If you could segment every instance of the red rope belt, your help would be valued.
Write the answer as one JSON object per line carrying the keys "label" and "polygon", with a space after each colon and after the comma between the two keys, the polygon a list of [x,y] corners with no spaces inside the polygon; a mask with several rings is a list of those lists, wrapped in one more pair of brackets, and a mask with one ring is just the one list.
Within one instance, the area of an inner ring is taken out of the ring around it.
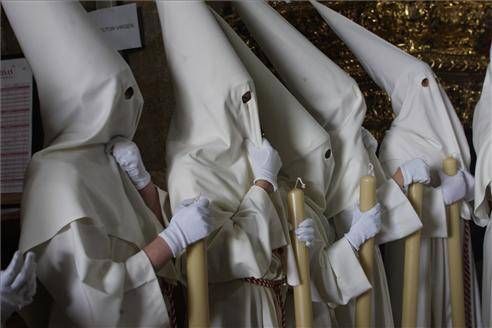
{"label": "red rope belt", "polygon": [[277,315],[281,323],[281,328],[286,328],[286,315],[285,308],[284,304],[282,300],[282,286],[286,284],[286,279],[284,278],[281,280],[272,280],[257,278],[250,277],[248,278],[244,278],[243,280],[251,284],[253,284],[267,288],[272,289],[275,295],[277,303]]}
{"label": "red rope belt", "polygon": [[162,279],[160,279],[160,282],[161,290],[165,298],[168,302],[169,306],[167,310],[170,321],[170,327],[173,328],[177,328],[177,319],[176,308],[174,300],[174,296],[175,286],[166,282]]}

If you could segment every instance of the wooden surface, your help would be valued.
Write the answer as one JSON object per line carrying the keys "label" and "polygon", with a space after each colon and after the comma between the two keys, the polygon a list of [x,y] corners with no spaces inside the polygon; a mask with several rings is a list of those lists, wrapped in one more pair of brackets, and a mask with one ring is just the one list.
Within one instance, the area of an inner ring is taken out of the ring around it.
{"label": "wooden surface", "polygon": [[22,193],[2,193],[0,197],[1,197],[1,205],[19,205],[21,201],[22,195]]}

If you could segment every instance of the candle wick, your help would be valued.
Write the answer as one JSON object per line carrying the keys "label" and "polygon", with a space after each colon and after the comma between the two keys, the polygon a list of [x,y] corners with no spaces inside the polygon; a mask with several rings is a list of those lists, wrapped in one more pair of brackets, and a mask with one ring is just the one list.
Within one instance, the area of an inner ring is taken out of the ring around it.
{"label": "candle wick", "polygon": [[299,188],[298,187],[299,184],[301,189],[305,189],[306,187],[305,183],[304,183],[300,177],[298,177],[296,181],[295,188]]}

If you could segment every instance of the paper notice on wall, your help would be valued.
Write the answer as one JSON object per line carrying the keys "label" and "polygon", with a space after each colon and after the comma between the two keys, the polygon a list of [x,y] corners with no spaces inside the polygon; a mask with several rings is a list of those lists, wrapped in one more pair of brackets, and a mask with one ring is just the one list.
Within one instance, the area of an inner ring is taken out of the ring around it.
{"label": "paper notice on wall", "polygon": [[142,47],[138,19],[136,3],[101,9],[89,12],[89,15],[103,34],[105,39],[111,44],[114,49],[119,50],[133,49]]}
{"label": "paper notice on wall", "polygon": [[23,189],[24,174],[30,159],[31,155],[33,86],[33,78],[31,70],[27,61],[23,58],[16,59],[1,60],[0,99],[0,119],[1,137],[0,154],[1,158],[0,167],[0,187],[1,193],[20,193]]}

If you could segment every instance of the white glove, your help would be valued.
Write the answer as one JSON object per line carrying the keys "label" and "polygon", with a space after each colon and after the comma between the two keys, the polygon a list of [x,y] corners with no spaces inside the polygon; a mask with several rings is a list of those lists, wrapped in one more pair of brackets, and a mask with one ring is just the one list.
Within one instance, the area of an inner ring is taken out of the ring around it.
{"label": "white glove", "polygon": [[320,240],[319,236],[319,232],[315,226],[314,220],[310,218],[307,218],[300,223],[299,224],[295,230],[295,232],[297,239],[305,243],[307,247],[311,247],[315,242]]}
{"label": "white glove", "polygon": [[455,176],[449,176],[440,171],[439,173],[441,180],[441,188],[444,202],[447,206],[461,200],[469,201],[473,199],[474,195],[474,189],[475,181],[473,176],[468,172],[460,169]]}
{"label": "white glove", "polygon": [[18,250],[14,255],[12,260],[6,270],[0,272],[0,287],[1,315],[2,321],[5,322],[12,314],[14,312],[19,310],[26,305],[32,302],[36,289],[36,265],[34,253],[28,252],[25,258],[25,260]]}
{"label": "white glove", "polygon": [[401,171],[403,176],[403,181],[405,191],[411,183],[416,183],[428,184],[431,180],[430,175],[430,168],[421,158],[417,158],[406,162],[399,167]]}
{"label": "white glove", "polygon": [[135,143],[127,139],[120,137],[116,137],[109,142],[107,146],[107,151],[111,153],[120,166],[128,175],[137,189],[140,190],[147,186],[151,180],[150,174],[146,170],[141,157],[140,151]]}
{"label": "white glove", "polygon": [[262,143],[260,147],[256,147],[252,142],[246,140],[246,144],[254,175],[255,179],[255,182],[259,180],[265,180],[272,184],[274,191],[277,190],[277,176],[280,169],[282,165],[282,162],[278,153],[270,144],[267,139],[263,138]]}
{"label": "white glove", "polygon": [[195,242],[208,236],[214,229],[210,215],[209,204],[209,200],[206,198],[201,196],[196,199],[188,199],[183,201],[176,211],[168,227],[158,235],[165,240],[175,257],[190,244]]}
{"label": "white glove", "polygon": [[367,240],[375,236],[381,229],[381,206],[378,202],[376,205],[369,210],[365,212],[360,212],[358,205],[353,212],[353,215],[351,227],[348,233],[345,234],[345,238],[348,240],[351,245],[355,250],[359,250],[360,246]]}

